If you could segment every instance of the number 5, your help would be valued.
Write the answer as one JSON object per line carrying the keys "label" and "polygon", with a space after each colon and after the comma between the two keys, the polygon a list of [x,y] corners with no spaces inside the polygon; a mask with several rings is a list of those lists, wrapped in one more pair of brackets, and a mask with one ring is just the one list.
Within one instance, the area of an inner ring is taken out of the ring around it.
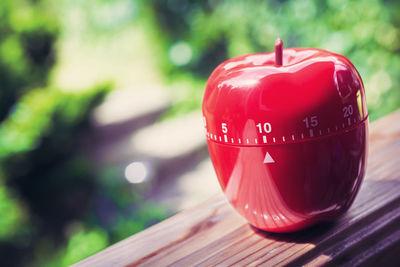
{"label": "number 5", "polygon": [[316,127],[318,124],[317,116],[311,116],[311,125],[312,127]]}
{"label": "number 5", "polygon": [[222,123],[222,131],[223,133],[227,133],[228,132],[227,125],[226,123]]}

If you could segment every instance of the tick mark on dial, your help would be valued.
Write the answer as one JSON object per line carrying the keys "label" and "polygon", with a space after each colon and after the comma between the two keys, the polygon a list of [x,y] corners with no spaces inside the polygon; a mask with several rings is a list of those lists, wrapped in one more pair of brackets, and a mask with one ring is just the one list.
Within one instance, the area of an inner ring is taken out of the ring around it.
{"label": "tick mark on dial", "polygon": [[221,136],[219,136],[219,140],[221,143]]}
{"label": "tick mark on dial", "polygon": [[255,138],[255,142],[257,145],[258,141],[257,138]]}
{"label": "tick mark on dial", "polygon": [[313,137],[314,135],[313,130],[311,128],[309,131],[310,137]]}
{"label": "tick mark on dial", "polygon": [[296,139],[295,138],[293,134],[292,136],[292,140]]}
{"label": "tick mark on dial", "polygon": [[345,126],[344,122],[343,124],[342,122],[342,128],[346,127]]}
{"label": "tick mark on dial", "polygon": [[242,139],[238,138],[238,143],[241,144],[241,140]]}
{"label": "tick mark on dial", "polygon": [[249,140],[247,138],[246,140],[247,144],[249,144]]}
{"label": "tick mark on dial", "polygon": [[267,139],[266,136],[263,136],[263,142],[266,143],[267,143]]}
{"label": "tick mark on dial", "polygon": [[228,136],[224,135],[224,140],[226,144],[228,142],[227,137]]}
{"label": "tick mark on dial", "polygon": [[282,139],[284,143],[285,141],[285,137],[283,135]]}
{"label": "tick mark on dial", "polygon": [[275,137],[273,138],[273,142],[276,142]]}
{"label": "tick mark on dial", "polygon": [[319,135],[322,135],[322,130],[319,130]]}
{"label": "tick mark on dial", "polygon": [[304,135],[305,134],[301,133],[301,138],[304,139]]}
{"label": "tick mark on dial", "polygon": [[328,127],[327,132],[330,133],[330,128],[329,129]]}
{"label": "tick mark on dial", "polygon": [[231,142],[234,143],[234,139],[232,138],[231,137]]}
{"label": "tick mark on dial", "polygon": [[348,118],[348,123],[349,127],[351,124],[351,120],[352,119]]}
{"label": "tick mark on dial", "polygon": [[338,126],[336,124],[335,126],[335,130],[337,131],[338,130]]}

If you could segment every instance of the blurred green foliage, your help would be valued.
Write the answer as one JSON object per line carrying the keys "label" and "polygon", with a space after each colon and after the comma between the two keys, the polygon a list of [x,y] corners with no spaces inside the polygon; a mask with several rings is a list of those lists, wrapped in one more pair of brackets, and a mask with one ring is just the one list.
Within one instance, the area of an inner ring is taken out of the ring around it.
{"label": "blurred green foliage", "polygon": [[30,4],[38,1],[20,0],[2,0],[0,6],[0,88],[0,121],[4,119],[10,108],[22,94],[34,87],[45,85],[47,79],[47,75],[54,62],[54,42],[58,31],[57,24],[53,18],[42,11],[39,5]]}
{"label": "blurred green foliage", "polygon": [[166,217],[164,210],[148,202],[143,202],[139,194],[126,185],[125,181],[116,179],[119,175],[118,170],[104,169],[100,166],[95,166],[86,153],[85,148],[94,141],[88,118],[93,109],[112,88],[111,84],[100,85],[83,91],[67,93],[47,84],[49,74],[55,62],[56,54],[56,42],[61,29],[56,15],[47,8],[48,0],[1,0],[0,5],[0,260],[2,266],[68,266]]}
{"label": "blurred green foliage", "polygon": [[[286,47],[315,47],[345,55],[353,62],[363,78],[366,90],[370,115],[372,120],[400,107],[400,14],[400,2],[393,0],[362,0],[358,1],[340,0],[327,0],[323,1],[309,0],[266,1],[258,0],[240,0],[236,1],[220,0],[149,0],[140,0],[149,34],[153,35],[154,43],[159,44],[158,51],[161,66],[170,82],[179,81],[184,73],[191,79],[203,81],[203,86],[186,84],[192,92],[203,90],[204,81],[216,66],[226,59],[243,54],[272,51],[275,39],[281,36]],[[193,97],[188,93],[188,98],[177,106],[173,112],[179,113],[195,106],[200,107],[201,97],[197,98],[197,105],[193,105]]]}
{"label": "blurred green foliage", "polygon": [[0,256],[3,262],[13,265],[27,264],[35,251],[44,242],[55,243],[50,246],[52,253],[58,252],[58,248],[68,237],[64,237],[64,229],[71,220],[79,220],[86,216],[91,207],[91,198],[96,190],[95,169],[82,153],[79,135],[88,131],[87,120],[89,112],[108,90],[110,86],[101,86],[78,94],[68,94],[51,88],[39,89],[33,89],[23,95],[15,105],[9,116],[1,122],[0,133],[0,180],[2,184],[0,188],[2,200],[0,222],[4,227],[0,233]]}

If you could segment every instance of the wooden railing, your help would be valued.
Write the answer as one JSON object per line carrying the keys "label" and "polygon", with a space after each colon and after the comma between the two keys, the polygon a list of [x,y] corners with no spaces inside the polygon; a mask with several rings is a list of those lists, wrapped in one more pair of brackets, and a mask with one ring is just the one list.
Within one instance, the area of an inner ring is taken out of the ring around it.
{"label": "wooden railing", "polygon": [[400,264],[400,110],[393,113],[374,122],[370,126],[368,167],[366,176],[357,198],[345,216],[333,223],[321,224],[303,231],[289,234],[273,234],[257,230],[245,222],[227,202],[222,194],[194,208],[182,212],[164,221],[122,241],[78,263],[77,266],[164,266],[168,265],[175,266],[218,266],[288,265],[298,266],[307,265],[346,265],[351,266],[363,264],[374,266],[378,264],[383,266]]}

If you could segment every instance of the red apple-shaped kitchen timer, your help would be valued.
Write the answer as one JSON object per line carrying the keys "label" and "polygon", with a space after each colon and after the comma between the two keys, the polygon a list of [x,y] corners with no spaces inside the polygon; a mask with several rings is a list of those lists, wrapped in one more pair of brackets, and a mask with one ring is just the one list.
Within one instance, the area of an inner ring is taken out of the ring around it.
{"label": "red apple-shaped kitchen timer", "polygon": [[275,52],[241,56],[225,61],[214,70],[207,83],[202,108],[209,152],[221,186],[230,203],[252,225],[263,230],[274,232],[287,232],[299,230],[318,222],[332,220],[343,214],[351,205],[360,187],[365,172],[367,151],[368,117],[362,80],[354,66],[346,57],[323,50],[310,48],[293,48],[283,49],[282,41],[278,39],[275,44]]}

